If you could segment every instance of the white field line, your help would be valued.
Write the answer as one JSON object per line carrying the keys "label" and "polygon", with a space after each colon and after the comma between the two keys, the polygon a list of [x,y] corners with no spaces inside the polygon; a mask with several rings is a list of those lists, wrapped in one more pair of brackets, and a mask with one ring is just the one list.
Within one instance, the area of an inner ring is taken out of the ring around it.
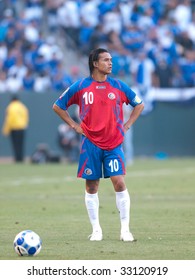
{"label": "white field line", "polygon": [[[75,173],[75,176],[65,176],[61,178],[57,177],[50,178],[42,177],[24,177],[26,176],[21,177],[16,180],[4,179],[1,178],[0,185],[5,186],[18,186],[22,184],[35,185],[37,185],[45,183],[51,184],[56,183],[73,182],[77,180],[78,180]],[[178,174],[186,175],[189,174],[195,174],[195,168],[189,167],[185,167],[187,168],[174,169],[160,169],[154,170],[156,169],[150,170],[146,170],[132,171],[134,172],[128,171],[125,177],[129,178],[134,177],[140,178],[149,177],[170,176],[178,176]]]}
{"label": "white field line", "polygon": [[127,172],[127,177],[150,177],[167,176],[178,176],[178,174],[195,174],[195,168],[189,167],[185,167],[187,168],[177,169],[167,169],[151,170],[147,171],[145,170],[143,171]]}
{"label": "white field line", "polygon": [[55,177],[54,178],[38,177],[23,177],[25,176],[21,177],[16,180],[11,180],[7,179],[3,180],[1,178],[0,186],[18,186],[22,184],[35,185],[39,185],[44,183],[48,183],[48,184],[52,183],[69,182],[76,181],[74,180],[78,179],[72,176],[67,176],[63,178],[59,178]]}

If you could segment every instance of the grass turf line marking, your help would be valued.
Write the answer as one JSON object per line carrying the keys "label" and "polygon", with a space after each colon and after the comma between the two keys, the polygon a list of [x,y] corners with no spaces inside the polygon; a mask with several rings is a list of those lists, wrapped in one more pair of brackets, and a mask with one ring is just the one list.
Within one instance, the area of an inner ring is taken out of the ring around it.
{"label": "grass turf line marking", "polygon": [[[4,179],[2,177],[1,181],[0,186],[20,186],[21,184],[36,185],[42,184],[45,183],[50,183],[69,182],[73,182],[78,180],[75,174],[75,176],[74,176],[65,176],[62,178],[52,177],[54,178],[38,177],[23,177],[19,177],[16,181],[16,179],[12,180],[8,179]],[[185,167],[187,168],[171,169],[161,169],[144,171],[138,170],[140,171],[134,171],[128,170],[126,176],[127,178],[134,177],[150,177],[167,176],[171,176],[181,174],[185,175],[186,174],[190,174],[195,173],[195,169],[191,167]]]}

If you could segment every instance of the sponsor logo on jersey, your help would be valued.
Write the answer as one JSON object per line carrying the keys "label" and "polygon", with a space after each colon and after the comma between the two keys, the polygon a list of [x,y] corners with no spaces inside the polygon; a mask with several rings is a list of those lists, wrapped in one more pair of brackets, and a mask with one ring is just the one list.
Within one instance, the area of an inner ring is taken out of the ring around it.
{"label": "sponsor logo on jersey", "polygon": [[84,172],[86,175],[91,175],[92,174],[92,170],[88,168],[86,168]]}
{"label": "sponsor logo on jersey", "polygon": [[108,94],[108,98],[112,100],[116,98],[115,94],[111,92],[111,93]]}
{"label": "sponsor logo on jersey", "polygon": [[95,89],[106,89],[106,86],[104,85],[100,85],[95,87],[97,88]]}

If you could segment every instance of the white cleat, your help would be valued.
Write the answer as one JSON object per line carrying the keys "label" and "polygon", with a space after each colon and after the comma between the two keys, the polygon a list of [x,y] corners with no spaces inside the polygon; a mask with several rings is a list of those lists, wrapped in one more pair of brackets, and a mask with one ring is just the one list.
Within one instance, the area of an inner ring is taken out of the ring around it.
{"label": "white cleat", "polygon": [[131,232],[127,231],[123,231],[125,232],[121,232],[120,239],[122,241],[127,242],[131,242],[135,241],[135,240]]}
{"label": "white cleat", "polygon": [[100,231],[93,231],[91,235],[88,236],[89,240],[92,241],[100,241],[104,238],[103,237],[102,231],[98,230]]}

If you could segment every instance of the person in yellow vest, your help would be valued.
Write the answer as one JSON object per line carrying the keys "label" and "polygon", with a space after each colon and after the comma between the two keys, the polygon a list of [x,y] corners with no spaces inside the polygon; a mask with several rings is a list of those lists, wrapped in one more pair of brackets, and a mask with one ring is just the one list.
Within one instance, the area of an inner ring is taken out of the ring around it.
{"label": "person in yellow vest", "polygon": [[29,120],[29,111],[27,107],[20,101],[17,95],[13,95],[10,102],[6,109],[5,118],[2,130],[3,135],[8,136],[10,136],[11,141],[14,155],[14,158],[16,162],[22,162],[24,159],[24,150],[25,136],[26,130],[28,126]]}

